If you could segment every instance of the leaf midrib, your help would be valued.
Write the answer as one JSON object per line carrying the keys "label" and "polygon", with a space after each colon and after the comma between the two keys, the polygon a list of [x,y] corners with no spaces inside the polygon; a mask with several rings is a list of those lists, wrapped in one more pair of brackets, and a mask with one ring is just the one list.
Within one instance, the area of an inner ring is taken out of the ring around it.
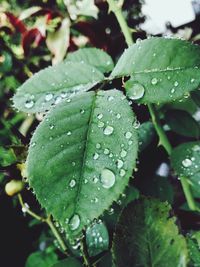
{"label": "leaf midrib", "polygon": [[83,159],[81,169],[80,177],[77,190],[76,199],[75,197],[74,214],[75,214],[77,206],[78,200],[82,186],[83,183],[82,182],[83,180],[84,168],[86,160],[88,145],[89,135],[90,137],[91,125],[93,116],[95,108],[95,104],[97,96],[97,92],[95,92],[95,94],[93,96],[93,100],[92,102],[90,115],[89,120],[87,134],[86,132],[85,149],[83,155]]}

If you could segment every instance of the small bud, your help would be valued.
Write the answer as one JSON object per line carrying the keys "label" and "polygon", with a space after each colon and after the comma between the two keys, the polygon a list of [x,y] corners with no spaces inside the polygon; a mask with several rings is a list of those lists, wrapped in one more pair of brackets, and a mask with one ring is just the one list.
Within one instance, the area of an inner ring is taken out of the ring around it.
{"label": "small bud", "polygon": [[5,187],[5,191],[7,195],[12,196],[18,193],[23,190],[24,186],[24,183],[22,181],[18,180],[12,180],[6,184]]}

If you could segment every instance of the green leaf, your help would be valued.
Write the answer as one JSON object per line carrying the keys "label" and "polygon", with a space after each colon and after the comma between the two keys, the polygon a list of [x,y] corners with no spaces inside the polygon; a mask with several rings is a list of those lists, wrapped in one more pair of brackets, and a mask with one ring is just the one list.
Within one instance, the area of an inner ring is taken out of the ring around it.
{"label": "green leaf", "polygon": [[82,267],[82,264],[77,260],[74,258],[70,257],[68,258],[58,262],[55,264],[50,267]]}
{"label": "green leaf", "polygon": [[117,267],[127,267],[138,266],[147,267],[151,266],[158,267],[185,267],[187,262],[187,249],[185,240],[183,236],[179,234],[178,229],[175,223],[175,218],[170,216],[170,207],[167,203],[163,203],[157,200],[149,199],[142,199],[138,201],[130,203],[123,211],[119,221],[113,243],[113,251]]}
{"label": "green leaf", "polygon": [[189,142],[180,145],[173,149],[171,156],[171,163],[173,168],[179,177],[184,177],[188,178],[191,185],[194,191],[195,191],[200,194],[200,142]]}
{"label": "green leaf", "polygon": [[167,123],[171,129],[173,131],[178,134],[188,137],[199,138],[200,134],[200,128],[198,123],[188,112],[181,110],[175,109],[171,109],[173,110],[168,110],[165,115],[165,118]]}
{"label": "green leaf", "polygon": [[0,147],[0,165],[3,166],[7,166],[12,164],[17,161],[17,159],[12,149],[5,149],[2,147]]}
{"label": "green leaf", "polygon": [[149,146],[155,136],[155,129],[152,123],[150,122],[145,122],[143,123],[142,123],[138,129],[138,134],[139,146],[139,150],[142,151],[148,146]]}
{"label": "green leaf", "polygon": [[198,90],[194,90],[196,91],[191,92],[191,96],[193,100],[196,104],[198,106],[200,106],[200,91]]}
{"label": "green leaf", "polygon": [[43,267],[47,267],[51,266],[55,263],[57,262],[57,257],[56,253],[52,251],[48,252],[44,251],[38,251],[33,253],[28,257],[28,258],[26,262],[25,267],[37,267],[35,266]]}
{"label": "green leaf", "polygon": [[184,97],[184,94],[187,98],[189,92],[197,88],[200,83],[200,72],[199,68],[200,64],[200,47],[179,39],[151,38],[136,43],[126,50],[121,57],[111,74],[110,78],[125,76],[132,76],[125,86],[127,89],[127,93],[129,97],[135,100],[137,99],[142,103],[161,103],[170,102]]}
{"label": "green leaf", "polygon": [[140,192],[146,196],[157,198],[162,201],[167,201],[167,202],[173,204],[174,194],[173,188],[171,184],[166,177],[158,176],[160,175],[155,175],[155,176],[151,178],[147,177],[146,179],[141,179],[139,187]]}
{"label": "green leaf", "polygon": [[66,61],[79,62],[83,62],[96,68],[103,73],[111,72],[114,67],[114,64],[112,59],[105,51],[95,48],[83,48],[68,54],[66,60]]}
{"label": "green leaf", "polygon": [[47,116],[34,133],[30,146],[27,161],[27,172],[30,183],[34,190],[38,199],[42,206],[58,220],[67,233],[70,240],[77,236],[81,234],[82,229],[94,219],[101,215],[105,209],[109,208],[113,201],[116,201],[127,185],[136,161],[137,151],[137,133],[133,126],[135,119],[134,115],[126,99],[122,93],[116,90],[105,91],[107,92],[102,91],[80,94],[71,98],[71,102],[65,101],[56,106]]}
{"label": "green leaf", "polygon": [[43,112],[50,109],[52,105],[60,102],[64,99],[71,96],[73,94],[89,90],[91,88],[99,82],[103,80],[104,76],[98,70],[93,67],[83,63],[67,62],[58,64],[40,71],[29,79],[21,86],[18,88],[17,92],[13,98],[15,107],[22,111],[29,112],[27,113]]}
{"label": "green leaf", "polygon": [[187,242],[189,251],[190,261],[189,266],[192,267],[200,267],[200,231],[192,233],[191,234],[187,236]]}
{"label": "green leaf", "polygon": [[89,227],[88,227],[86,231],[86,240],[88,252],[91,257],[94,256],[95,256],[108,249],[109,243],[109,236],[108,231],[105,225],[101,221]]}

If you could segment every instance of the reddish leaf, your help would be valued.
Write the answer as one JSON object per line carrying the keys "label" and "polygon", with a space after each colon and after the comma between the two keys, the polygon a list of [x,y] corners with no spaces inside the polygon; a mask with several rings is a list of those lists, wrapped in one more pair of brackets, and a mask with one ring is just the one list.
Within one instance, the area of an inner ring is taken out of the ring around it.
{"label": "reddish leaf", "polygon": [[5,13],[7,16],[10,22],[16,30],[17,31],[18,31],[23,34],[23,33],[27,31],[27,29],[24,23],[15,16],[9,12],[5,12]]}
{"label": "reddish leaf", "polygon": [[35,29],[32,29],[28,31],[27,31],[23,34],[22,41],[22,45],[24,52],[25,55],[27,55],[30,49],[30,46],[33,44],[37,46],[38,46],[41,41],[43,38],[42,34],[41,33],[38,29],[34,28]]}

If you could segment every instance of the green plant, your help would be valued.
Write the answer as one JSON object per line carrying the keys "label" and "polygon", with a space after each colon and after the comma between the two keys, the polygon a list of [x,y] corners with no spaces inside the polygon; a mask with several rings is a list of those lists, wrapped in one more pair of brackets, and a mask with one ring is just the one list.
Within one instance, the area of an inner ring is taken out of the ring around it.
{"label": "green plant", "polygon": [[[110,266],[110,254],[102,259],[97,255],[109,247],[107,228],[98,218],[107,220],[106,213],[112,206],[126,192],[127,199],[117,203],[122,205],[114,210],[119,217],[112,247],[113,266],[199,266],[199,257],[190,256],[191,244],[196,244],[194,238],[186,238],[179,232],[175,217],[170,217],[170,205],[152,198],[142,198],[126,205],[139,197],[137,190],[129,186],[129,181],[136,166],[137,155],[149,142],[154,133],[153,125],[159,137],[159,144],[163,146],[169,156],[172,167],[180,179],[189,209],[195,212],[200,212],[196,199],[200,190],[199,167],[200,145],[199,141],[185,143],[173,148],[161,123],[159,115],[165,116],[173,131],[184,136],[199,138],[199,126],[187,111],[177,112],[175,117],[167,112],[162,112],[166,103],[184,102],[192,92],[194,100],[199,98],[195,96],[200,83],[200,47],[180,39],[166,38],[150,38],[133,44],[131,33],[122,15],[121,9],[117,7],[115,1],[108,0],[110,10],[115,13],[129,47],[124,52],[115,66],[110,56],[101,50],[94,48],[84,48],[69,54],[63,62],[40,71],[25,82],[18,90],[13,99],[16,108],[27,113],[42,113],[44,118],[35,131],[31,140],[25,165],[19,165],[23,176],[27,180],[37,199],[48,215],[43,218],[30,210],[24,203],[19,193],[19,200],[23,208],[36,219],[47,223],[58,241],[61,249],[67,256],[76,247],[80,245],[81,251],[76,252],[78,257],[82,254],[85,266],[103,266],[101,261],[107,261],[104,266]],[[54,249],[44,253],[30,256],[37,262],[37,257],[43,257],[53,261],[46,264],[54,266],[80,266],[80,262],[70,257],[58,264]],[[140,127],[128,100],[129,99],[139,105],[143,104],[148,107],[152,122],[147,122]],[[115,89],[113,83],[118,79],[122,79],[121,88]],[[60,226],[61,234],[52,223],[51,216]],[[189,124],[191,132],[187,129]],[[115,224],[117,219],[113,217]]]}

